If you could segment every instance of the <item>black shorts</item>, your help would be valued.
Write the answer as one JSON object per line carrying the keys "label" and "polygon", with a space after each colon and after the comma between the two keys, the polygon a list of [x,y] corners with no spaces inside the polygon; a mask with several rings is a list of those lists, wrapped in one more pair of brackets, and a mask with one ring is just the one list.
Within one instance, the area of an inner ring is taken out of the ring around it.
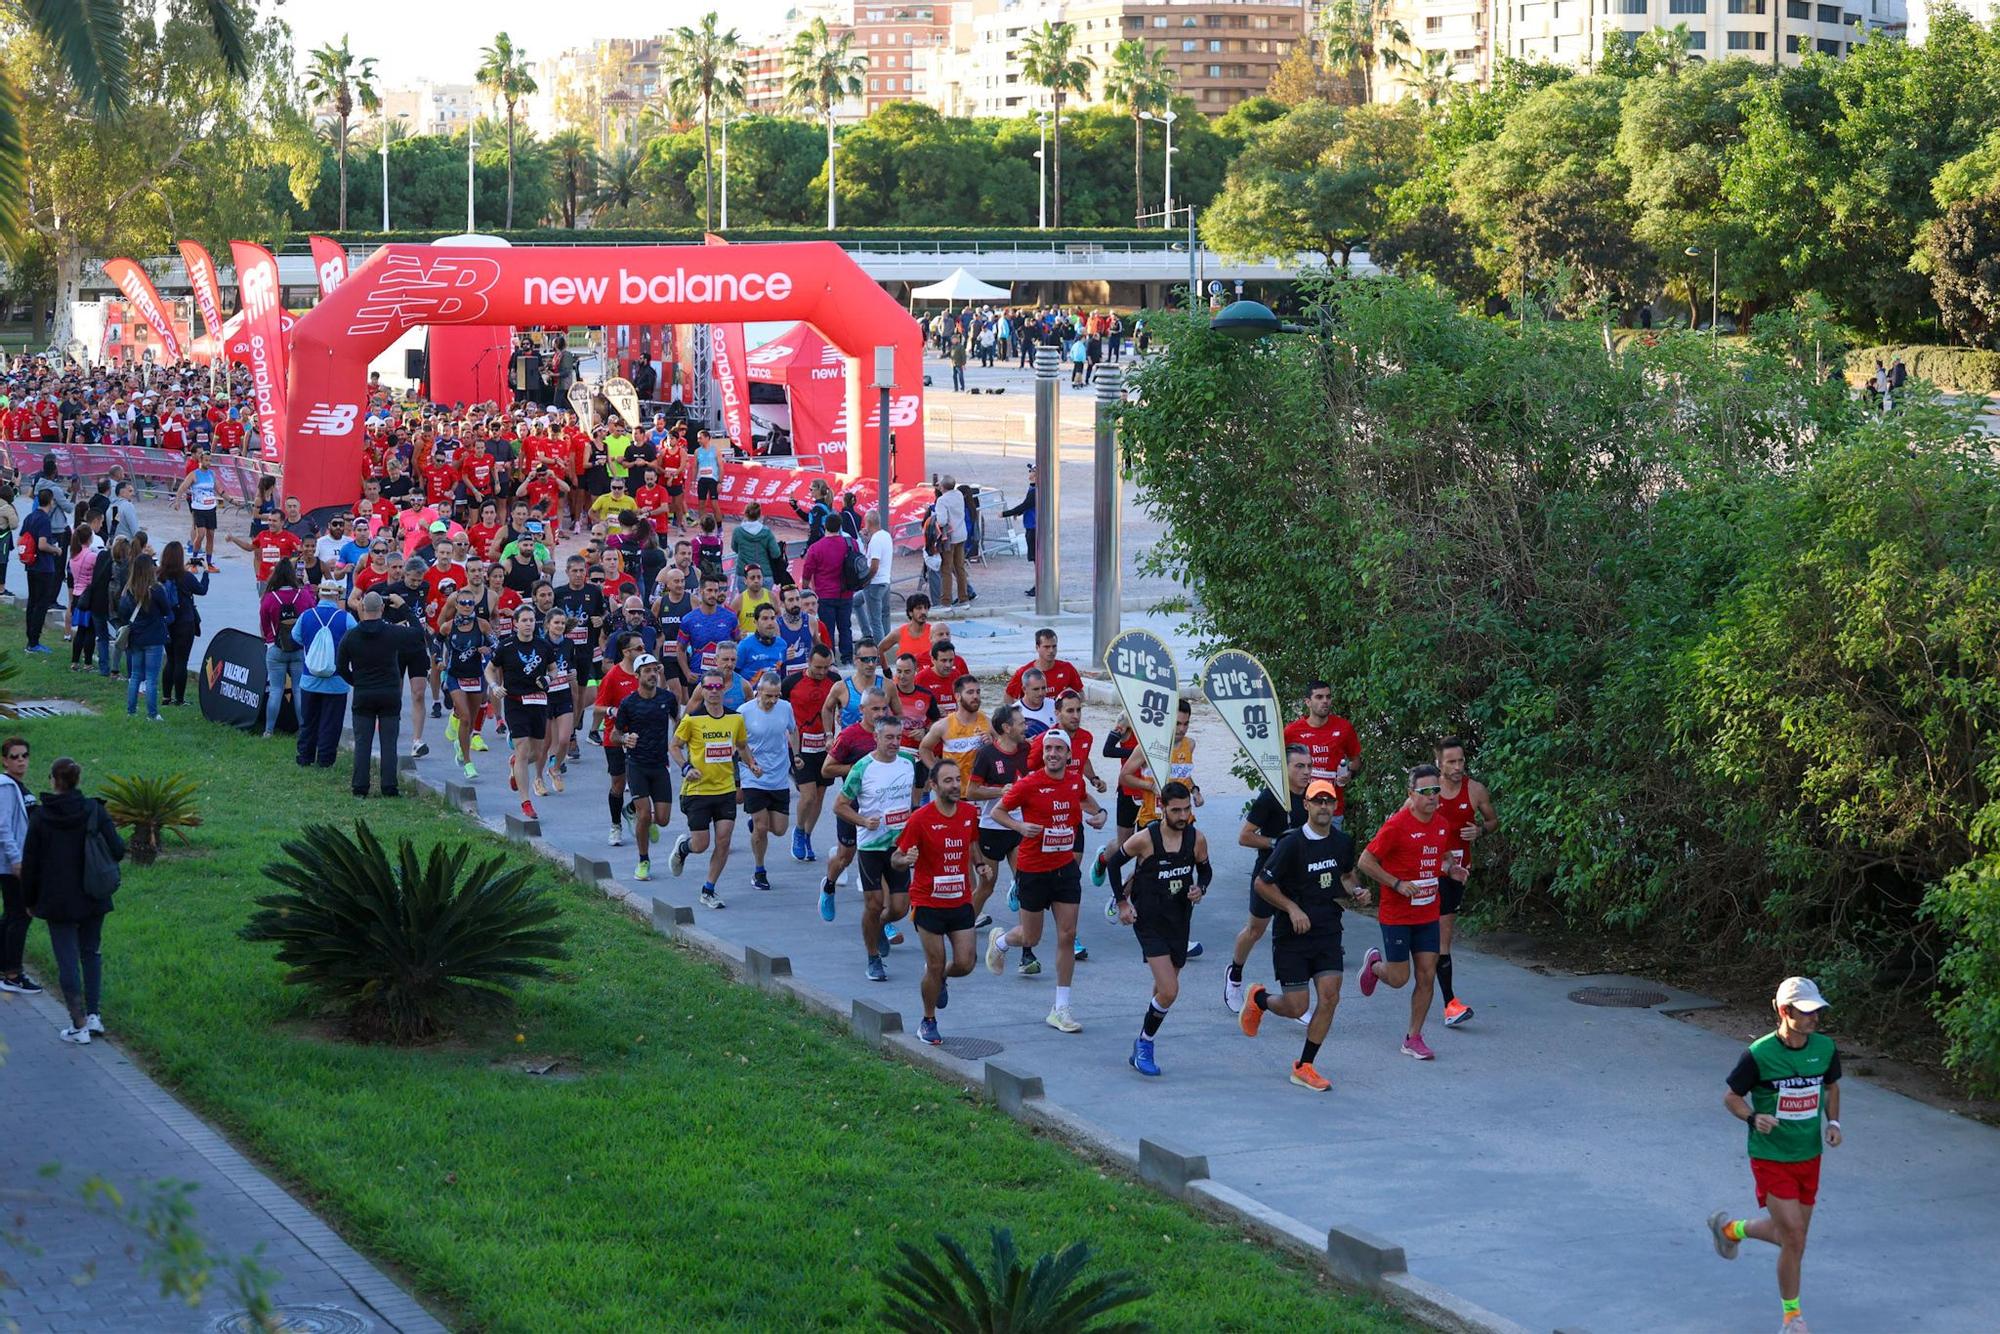
{"label": "black shorts", "polygon": [[217,514],[217,509],[190,511],[194,528],[211,531],[216,530],[218,525]]}
{"label": "black shorts", "polygon": [[988,861],[997,864],[1004,862],[1020,844],[1022,837],[1018,832],[1007,829],[993,829],[981,828],[978,832],[979,853]]}
{"label": "black shorts", "polygon": [[[707,831],[711,823],[735,822],[737,811],[736,792],[718,794],[684,794],[681,800],[681,808],[691,832]],[[632,776],[628,770],[628,786]]]}
{"label": "black shorts", "polygon": [[1439,876],[1440,904],[1440,916],[1453,916],[1460,910],[1467,884],[1466,880],[1453,878],[1448,876]]}
{"label": "black shorts", "polygon": [[627,753],[623,747],[605,747],[604,752],[608,775],[615,777],[625,776],[628,772]]}
{"label": "black shorts", "polygon": [[1340,934],[1303,937],[1288,935],[1281,939],[1274,936],[1272,944],[1273,974],[1285,991],[1302,990],[1311,986],[1317,977],[1329,973],[1338,975],[1344,968],[1344,956]]}
{"label": "black shorts", "polygon": [[893,850],[870,850],[859,850],[858,861],[861,890],[865,893],[878,893],[885,889],[892,894],[907,894],[911,879],[911,870],[894,868],[891,861]]}
{"label": "black shorts", "polygon": [[571,715],[575,712],[572,690],[565,688],[549,692],[548,715],[551,720]]}
{"label": "black shorts", "polygon": [[1132,828],[1136,826],[1140,805],[1139,800],[1120,790],[1117,797],[1115,819],[1117,828]]}
{"label": "black shorts", "polygon": [[666,492],[670,498],[679,498],[684,494],[685,488],[684,483],[677,482],[665,485]]}
{"label": "black shorts", "polygon": [[696,491],[698,500],[709,501],[719,499],[719,482],[717,478],[697,478]]}
{"label": "black shorts", "polygon": [[516,740],[530,739],[537,740],[546,739],[549,708],[546,704],[524,704],[510,697],[505,701],[503,714],[509,735]]}
{"label": "black shorts", "polygon": [[1141,906],[1133,928],[1144,958],[1167,956],[1177,970],[1184,965],[1190,937],[1191,915],[1184,907],[1176,909],[1167,905]]}
{"label": "black shorts", "polygon": [[976,915],[970,904],[962,903],[947,907],[917,906],[912,909],[912,921],[919,930],[935,935],[944,936],[959,932],[969,932],[975,929]]}
{"label": "black shorts", "polygon": [[1081,900],[1081,878],[1079,865],[1073,860],[1060,868],[1048,871],[1018,871],[1016,885],[1021,912],[1045,910],[1056,904],[1079,904]]}
{"label": "black shorts", "polygon": [[791,807],[791,793],[789,789],[773,790],[746,786],[742,791],[745,814],[754,814],[767,811],[782,815],[789,815]]}
{"label": "black shorts", "polygon": [[823,776],[824,752],[802,752],[796,774],[796,784],[802,788],[809,785],[824,786],[827,780]]}
{"label": "black shorts", "polygon": [[579,684],[586,684],[598,678],[601,674],[591,645],[567,642],[565,646],[573,682]]}
{"label": "black shorts", "polygon": [[630,763],[625,769],[626,785],[625,791],[628,799],[636,801],[650,800],[655,802],[671,804],[673,797],[671,773],[667,766],[649,767]]}
{"label": "black shorts", "polygon": [[858,827],[849,822],[836,816],[835,820],[837,844],[850,849],[857,849]]}

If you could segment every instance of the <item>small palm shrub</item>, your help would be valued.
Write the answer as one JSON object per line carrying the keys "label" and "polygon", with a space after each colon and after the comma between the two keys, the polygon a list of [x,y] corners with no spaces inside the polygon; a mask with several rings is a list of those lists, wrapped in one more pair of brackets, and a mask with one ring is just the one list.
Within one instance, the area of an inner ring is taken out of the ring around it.
{"label": "small palm shrub", "polygon": [[8,651],[0,651],[0,717],[16,718],[18,697],[14,684],[20,673],[20,665]]}
{"label": "small palm shrub", "polygon": [[421,861],[410,839],[403,839],[393,860],[365,825],[357,824],[353,836],[332,826],[314,825],[280,847],[289,860],[268,865],[264,874],[287,891],[257,899],[260,910],[239,933],[244,939],[277,944],[277,958],[292,967],[285,980],[312,988],[345,1015],[351,1033],[367,1039],[409,1043],[437,1035],[452,1015],[467,1010],[507,1008],[521,979],[549,977],[544,961],[567,959],[566,930],[554,924],[559,911],[551,895],[528,884],[533,867],[508,868],[501,854],[473,863],[470,843],[440,845]]}
{"label": "small palm shrub", "polygon": [[195,782],[182,773],[159,777],[111,776],[102,787],[107,811],[115,823],[133,829],[128,849],[134,864],[151,864],[160,853],[162,833],[171,829],[184,845],[188,842],[184,829],[202,824],[197,805]]}
{"label": "small palm shrub", "polygon": [[1149,1291],[1124,1270],[1085,1279],[1083,1272],[1090,1259],[1090,1249],[1081,1242],[1026,1264],[1018,1253],[1009,1229],[994,1229],[991,1234],[991,1261],[983,1270],[956,1240],[939,1234],[935,1251],[899,1241],[903,1262],[883,1275],[885,1325],[908,1334],[1142,1334],[1151,1327],[1139,1321],[1106,1322],[1098,1318],[1146,1297]]}

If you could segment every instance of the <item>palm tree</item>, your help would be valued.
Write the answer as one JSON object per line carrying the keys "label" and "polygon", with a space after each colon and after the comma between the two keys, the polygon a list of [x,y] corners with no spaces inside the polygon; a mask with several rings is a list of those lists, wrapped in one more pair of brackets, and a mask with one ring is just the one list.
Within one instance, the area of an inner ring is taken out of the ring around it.
{"label": "palm tree", "polygon": [[347,147],[349,124],[356,106],[371,112],[379,110],[381,103],[374,86],[374,57],[355,57],[350,48],[349,37],[344,34],[339,44],[324,46],[311,51],[304,84],[305,91],[322,104],[331,104],[335,117],[338,182],[337,231],[347,228],[348,177]]}
{"label": "palm tree", "polygon": [[594,139],[582,129],[570,128],[553,135],[548,142],[556,168],[559,195],[565,228],[576,228],[579,209],[593,187],[596,160]]}
{"label": "palm tree", "polygon": [[1089,58],[1071,54],[1077,31],[1073,24],[1043,22],[1040,28],[1025,38],[1021,48],[1021,64],[1024,77],[1053,93],[1052,139],[1053,147],[1053,227],[1061,228],[1061,119],[1064,102],[1069,93],[1087,96],[1095,65]]}
{"label": "palm tree", "polygon": [[696,27],[678,27],[663,54],[661,74],[669,102],[690,101],[700,108],[703,136],[704,222],[708,229],[715,227],[712,131],[712,110],[717,101],[741,98],[747,68],[737,30],[718,31],[718,14],[711,10]]}
{"label": "palm tree", "polygon": [[845,98],[860,95],[867,64],[867,56],[851,51],[851,33],[830,33],[824,18],[816,18],[794,38],[786,54],[787,98],[796,106],[819,113],[824,122],[827,141],[827,227],[836,227],[835,154],[834,108]]}
{"label": "palm tree", "polygon": [[515,171],[515,131],[516,109],[519,102],[539,90],[530,72],[524,51],[514,45],[505,31],[496,34],[493,44],[481,50],[481,63],[476,72],[477,84],[501,99],[506,109],[507,145],[507,181],[505,226],[511,229],[513,222]]}
{"label": "palm tree", "polygon": [[643,195],[643,152],[631,144],[619,144],[607,155],[600,155],[595,159],[594,170],[595,183],[588,197],[590,207],[623,210],[628,208]]}
{"label": "palm tree", "polygon": [[1414,84],[1418,96],[1426,107],[1434,108],[1450,93],[1452,86],[1452,62],[1448,53],[1440,50],[1429,50],[1421,53],[1420,60],[1412,67],[1415,75]]}
{"label": "palm tree", "polygon": [[1321,23],[1327,69],[1351,78],[1360,75],[1364,103],[1374,100],[1374,71],[1378,65],[1389,71],[1409,65],[1408,53],[1413,45],[1405,26],[1390,13],[1387,0],[1334,0],[1326,9]]}
{"label": "palm tree", "polygon": [[1107,100],[1124,104],[1132,115],[1134,126],[1135,221],[1144,212],[1143,155],[1143,111],[1165,111],[1175,74],[1165,63],[1163,50],[1133,37],[1120,42],[1113,52],[1105,77],[1104,93]]}
{"label": "palm tree", "polygon": [[[132,26],[152,23],[143,10],[102,3],[12,4],[4,9],[11,29],[34,34],[51,49],[65,76],[95,117],[113,121],[130,107]],[[0,72],[0,244],[12,250],[23,238],[29,196],[27,170],[31,148],[16,110],[24,93],[12,77]],[[229,76],[240,79],[249,75],[250,60],[246,47],[246,11],[225,3],[202,7]]]}

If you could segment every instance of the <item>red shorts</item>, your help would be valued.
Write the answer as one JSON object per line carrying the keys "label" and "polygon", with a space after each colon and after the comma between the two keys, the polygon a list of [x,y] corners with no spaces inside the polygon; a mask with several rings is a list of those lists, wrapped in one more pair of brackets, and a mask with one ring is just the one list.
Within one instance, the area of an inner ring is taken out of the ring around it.
{"label": "red shorts", "polygon": [[1808,1207],[1816,1203],[1822,1157],[1816,1157],[1800,1162],[1784,1162],[1755,1158],[1750,1159],[1756,1186],[1756,1198],[1760,1207],[1765,1205],[1768,1197],[1791,1200]]}

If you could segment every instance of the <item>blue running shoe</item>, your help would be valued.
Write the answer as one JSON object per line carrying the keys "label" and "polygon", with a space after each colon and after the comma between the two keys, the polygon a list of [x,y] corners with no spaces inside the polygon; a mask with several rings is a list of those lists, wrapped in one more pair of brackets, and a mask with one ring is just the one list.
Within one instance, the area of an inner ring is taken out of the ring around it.
{"label": "blue running shoe", "polygon": [[823,921],[830,923],[835,920],[835,896],[829,882],[823,882],[823,886],[819,896],[819,914]]}
{"label": "blue running shoe", "polygon": [[1135,1040],[1128,1064],[1142,1075],[1150,1077],[1158,1077],[1162,1073],[1155,1060],[1153,1039],[1141,1036]]}
{"label": "blue running shoe", "polygon": [[1017,883],[1010,881],[1006,900],[1009,911],[1018,914],[1020,910],[1020,904]]}
{"label": "blue running shoe", "polygon": [[762,891],[770,891],[772,887],[765,868],[756,868],[753,872],[752,882],[755,889]]}
{"label": "blue running shoe", "polygon": [[1192,960],[1201,957],[1203,952],[1203,947],[1201,943],[1197,941],[1190,944],[1187,949],[1184,956],[1185,960]]}
{"label": "blue running shoe", "polygon": [[935,1019],[925,1018],[920,1023],[918,1035],[921,1041],[933,1046],[941,1045],[941,1036]]}
{"label": "blue running shoe", "polygon": [[802,862],[808,860],[804,847],[804,831],[800,829],[793,829],[791,853],[794,860]]}
{"label": "blue running shoe", "polygon": [[1073,956],[1076,961],[1083,961],[1087,960],[1089,956],[1087,948],[1079,938],[1074,943]]}
{"label": "blue running shoe", "polygon": [[886,982],[888,978],[885,966],[879,956],[871,955],[868,961],[866,971],[866,979],[872,982]]}
{"label": "blue running shoe", "polygon": [[892,946],[902,943],[903,938],[894,924],[888,924],[884,926],[883,935],[885,946]]}
{"label": "blue running shoe", "polygon": [[1100,887],[1104,885],[1106,880],[1106,870],[1103,851],[1101,849],[1093,860],[1090,872],[1090,880],[1093,885]]}
{"label": "blue running shoe", "polygon": [[936,1008],[941,1010],[948,1007],[949,1002],[948,979],[940,979],[939,992],[936,1003]]}

